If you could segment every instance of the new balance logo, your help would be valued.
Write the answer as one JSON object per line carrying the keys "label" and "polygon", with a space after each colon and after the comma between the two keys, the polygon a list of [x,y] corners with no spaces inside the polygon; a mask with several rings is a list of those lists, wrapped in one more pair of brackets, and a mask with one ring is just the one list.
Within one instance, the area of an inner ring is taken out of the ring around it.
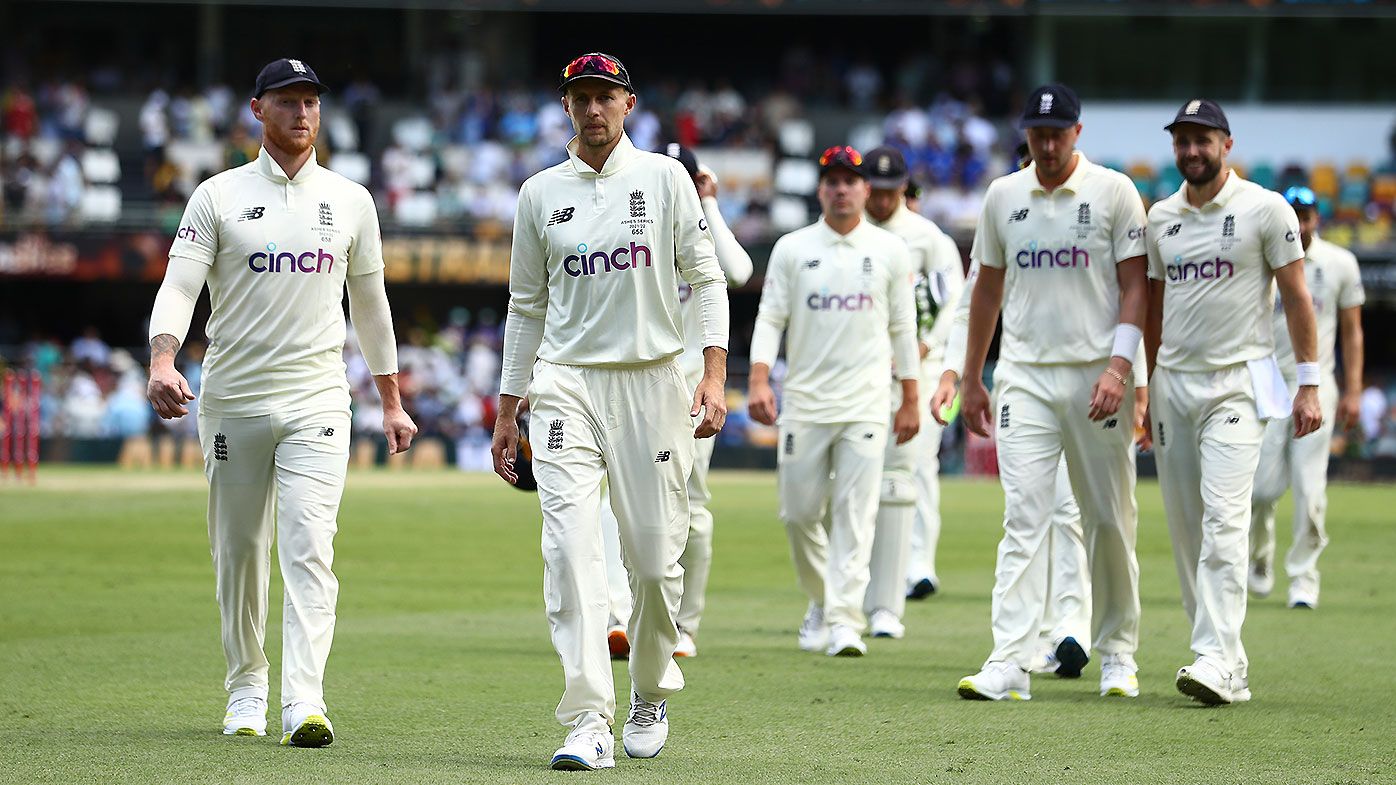
{"label": "new balance logo", "polygon": [[1008,222],[1020,222],[1026,219],[1029,213],[1029,209],[1027,208],[1026,208],[1012,212],[1010,216]]}
{"label": "new balance logo", "polygon": [[1226,419],[1226,424],[1238,424],[1240,420],[1239,416],[1231,416]]}
{"label": "new balance logo", "polygon": [[872,440],[875,436],[875,432],[865,432],[862,437],[866,440]]}
{"label": "new balance logo", "polygon": [[217,433],[214,437],[213,455],[215,460],[224,462],[228,461],[228,447],[226,437],[223,433]]}
{"label": "new balance logo", "polygon": [[547,438],[547,446],[550,451],[557,451],[561,449],[563,445],[563,430],[564,424],[561,419],[551,421]]}
{"label": "new balance logo", "polygon": [[240,214],[237,220],[240,222],[260,219],[264,214],[265,207],[261,206],[245,208]]}
{"label": "new balance logo", "polygon": [[1176,223],[1169,226],[1164,232],[1163,237],[1171,237],[1177,235],[1180,231],[1181,227],[1181,223]]}
{"label": "new balance logo", "polygon": [[1111,418],[1104,423],[1103,428],[1108,430],[1111,429],[1115,429],[1118,425],[1118,418]]}
{"label": "new balance logo", "polygon": [[820,264],[820,259],[811,259],[800,264],[803,269],[816,269]]}
{"label": "new balance logo", "polygon": [[553,212],[546,226],[552,226],[570,221],[574,214],[575,208],[569,207]]}
{"label": "new balance logo", "polygon": [[671,451],[660,451],[656,456],[654,463],[661,463],[668,462],[671,457]]}
{"label": "new balance logo", "polygon": [[318,431],[318,436],[323,437],[332,437],[334,434],[334,429],[331,427],[323,427]]}

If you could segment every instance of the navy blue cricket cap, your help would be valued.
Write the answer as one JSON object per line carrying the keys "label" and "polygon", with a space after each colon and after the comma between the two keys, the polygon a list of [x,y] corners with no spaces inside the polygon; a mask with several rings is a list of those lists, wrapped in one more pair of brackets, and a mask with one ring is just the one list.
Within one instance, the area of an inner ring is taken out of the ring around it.
{"label": "navy blue cricket cap", "polygon": [[864,167],[872,188],[881,189],[899,189],[909,181],[909,171],[903,154],[895,147],[884,145],[873,148],[864,157]]}
{"label": "navy blue cricket cap", "polygon": [[266,65],[257,76],[254,97],[259,98],[267,91],[302,82],[314,85],[320,93],[328,92],[328,88],[320,81],[312,68],[302,60],[289,58],[281,58]]}
{"label": "navy blue cricket cap", "polygon": [[599,52],[591,52],[580,56],[568,63],[561,71],[558,91],[565,93],[569,84],[583,78],[599,78],[620,85],[633,95],[634,91],[628,71],[618,58],[608,54]]}
{"label": "navy blue cricket cap", "polygon": [[1189,101],[1180,108],[1172,123],[1164,127],[1166,131],[1172,131],[1175,126],[1183,124],[1192,124],[1219,129],[1230,136],[1229,123],[1220,105],[1209,99],[1194,99]]}
{"label": "navy blue cricket cap", "polygon": [[1035,127],[1068,128],[1076,125],[1080,118],[1080,102],[1075,92],[1068,86],[1058,83],[1054,83],[1041,86],[1033,90],[1024,106],[1018,125],[1020,129]]}
{"label": "navy blue cricket cap", "polygon": [[691,178],[696,176],[698,169],[698,163],[695,155],[692,150],[676,142],[671,142],[664,145],[662,149],[664,154],[679,161],[684,167]]}

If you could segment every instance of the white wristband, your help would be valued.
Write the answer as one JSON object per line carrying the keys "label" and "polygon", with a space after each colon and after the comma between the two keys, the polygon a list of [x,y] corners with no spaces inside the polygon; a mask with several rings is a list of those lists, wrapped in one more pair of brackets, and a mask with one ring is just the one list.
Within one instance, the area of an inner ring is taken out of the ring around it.
{"label": "white wristband", "polygon": [[1139,345],[1142,339],[1142,332],[1138,326],[1127,323],[1121,323],[1116,326],[1112,356],[1120,357],[1132,363],[1137,353]]}
{"label": "white wristband", "polygon": [[1320,375],[1319,364],[1315,362],[1302,362],[1297,364],[1297,380],[1299,386],[1319,386],[1320,382]]}

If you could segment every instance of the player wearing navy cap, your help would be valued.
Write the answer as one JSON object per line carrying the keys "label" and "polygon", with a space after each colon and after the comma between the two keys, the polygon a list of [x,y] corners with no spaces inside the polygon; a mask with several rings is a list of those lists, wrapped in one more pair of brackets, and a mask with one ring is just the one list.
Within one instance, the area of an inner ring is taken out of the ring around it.
{"label": "player wearing navy cap", "polygon": [[284,745],[319,747],[333,740],[322,683],[334,630],[338,582],[331,569],[337,512],[344,486],[350,436],[350,398],[342,352],[347,332],[340,305],[347,287],[356,336],[383,402],[383,426],[391,454],[408,449],[416,428],[399,403],[395,338],[384,283],[381,242],[375,205],[367,189],[317,165],[314,146],[320,125],[320,94],[326,89],[309,65],[298,59],[279,59],[267,65],[257,77],[251,109],[263,125],[263,145],[257,160],[203,181],[191,198],[170,251],[170,260],[150,321],[151,366],[148,396],[161,418],[183,417],[193,396],[173,363],[201,290],[207,283],[211,305],[198,423],[209,488],[208,521],[230,695],[224,722],[225,734],[263,735],[266,725],[269,665],[263,650],[272,535],[277,531],[285,598],[281,700]]}

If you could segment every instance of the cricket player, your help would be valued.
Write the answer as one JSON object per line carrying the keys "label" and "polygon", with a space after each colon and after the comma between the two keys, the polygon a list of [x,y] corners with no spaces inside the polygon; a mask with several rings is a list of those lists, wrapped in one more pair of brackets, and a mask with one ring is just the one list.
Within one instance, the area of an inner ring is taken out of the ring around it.
{"label": "cricket player", "polygon": [[[935,591],[934,553],[939,533],[939,451],[941,426],[931,420],[905,445],[888,441],[870,567],[870,581],[864,603],[872,637],[902,638],[905,631],[902,620],[908,596],[923,597]],[[938,320],[938,314],[957,300],[964,281],[960,255],[953,241],[932,222],[909,210],[904,201],[910,172],[899,149],[883,145],[868,152],[864,162],[871,188],[866,210],[870,223],[902,237],[910,250],[912,273],[917,282],[917,312],[920,379],[937,379],[951,319]],[[919,411],[926,412],[933,387],[917,385],[923,396]],[[900,406],[900,384],[892,383],[892,417]],[[918,540],[917,564],[911,567],[912,539]],[[907,580],[909,570],[917,572],[914,580]]]}
{"label": "cricket player", "polygon": [[995,180],[988,189],[971,257],[981,265],[971,298],[965,367],[962,373],[962,411],[969,430],[988,437],[990,400],[982,381],[984,360],[1002,302],[1003,338],[994,381],[1000,478],[1005,494],[1004,537],[999,547],[992,611],[994,647],[981,672],[959,680],[959,694],[967,699],[1030,700],[1029,673],[1046,603],[1049,553],[1044,544],[1050,530],[1057,467],[1064,452],[1074,494],[1080,507],[1092,579],[1095,649],[1104,655],[1119,685],[1102,685],[1102,694],[1133,696],[1139,612],[1132,436],[1134,398],[1126,393],[1141,334],[1146,298],[1143,204],[1126,176],[1089,162],[1074,146],[1081,129],[1079,100],[1068,86],[1053,84],[1034,89],[1021,117],[1034,165]]}
{"label": "cricket player", "polygon": [[781,237],[772,250],[752,340],[748,398],[751,418],[766,425],[777,424],[777,405],[768,379],[784,332],[788,370],[779,420],[778,482],[781,517],[787,529],[798,580],[811,602],[799,633],[799,646],[808,651],[825,650],[829,656],[860,656],[866,653],[864,604],[891,401],[888,377],[890,368],[900,383],[901,402],[891,423],[897,445],[907,443],[919,430],[918,358],[910,254],[904,241],[864,219],[870,188],[861,153],[849,146],[835,146],[822,154],[817,195],[824,213],[817,223]]}
{"label": "cricket player", "polygon": [[[714,436],[725,421],[724,390],[728,320],[726,287],[694,184],[678,160],[634,148],[622,125],[637,103],[630,77],[618,58],[593,51],[564,66],[558,89],[577,135],[567,144],[567,160],[529,178],[521,188],[514,229],[500,401],[492,448],[497,473],[510,482],[518,435],[515,413],[526,390],[529,397],[534,468],[543,520],[544,592],[553,642],[563,664],[565,688],[555,716],[572,730],[550,761],[551,768],[569,770],[614,767],[615,694],[606,641],[608,606],[599,505],[600,484],[608,480],[635,604],[630,621],[630,711],[622,737],[630,757],[656,757],[668,739],[667,698],[683,687],[683,675],[673,661],[683,570],[679,563],[688,535],[690,515],[686,486],[694,456],[694,439]],[[690,392],[675,358],[684,350],[684,334],[678,294],[680,278],[692,287],[702,338],[704,373],[696,390]]]}
{"label": "cricket player", "polygon": [[[690,511],[689,537],[679,564],[684,568],[682,600],[676,620],[680,632],[674,656],[697,656],[696,637],[701,622],[712,555],[713,517],[707,506],[711,496],[708,485],[708,475],[715,439],[696,440],[696,454],[688,484]],[[677,143],[667,143],[660,151],[682,163],[697,191],[714,243],[716,255],[729,288],[740,287],[750,279],[753,269],[751,258],[736,239],[719,210],[717,176],[711,169],[700,164],[692,150]],[[601,512],[606,541],[606,562],[611,608],[607,637],[612,659],[628,657],[629,645],[626,629],[632,603],[620,553],[618,525],[606,492],[603,496]],[[703,375],[702,336],[697,309],[691,286],[684,282],[678,286],[686,346],[677,360],[689,387],[697,387]]]}
{"label": "cricket player", "polygon": [[[1304,276],[1300,230],[1295,212],[1280,195],[1244,180],[1225,165],[1233,141],[1223,109],[1212,100],[1188,100],[1169,125],[1177,166],[1185,181],[1176,193],[1155,204],[1149,212],[1148,244],[1151,306],[1146,347],[1151,361],[1151,422],[1161,487],[1196,661],[1178,670],[1176,685],[1181,692],[1207,705],[1250,700],[1246,656],[1240,634],[1245,615],[1251,495],[1266,421],[1292,413],[1295,438],[1314,432],[1322,423],[1314,314]],[[1272,282],[1278,284],[1295,357],[1297,389],[1291,404],[1273,355]]]}
{"label": "cricket player", "polygon": [[326,89],[309,65],[298,59],[278,59],[258,74],[251,109],[263,126],[262,150],[254,161],[205,180],[192,195],[170,251],[170,261],[150,319],[151,365],[147,396],[162,419],[184,417],[194,396],[173,362],[189,328],[199,291],[207,284],[212,305],[197,421],[209,488],[208,527],[216,575],[229,698],[222,731],[230,735],[265,735],[269,664],[263,649],[268,597],[270,545],[275,531],[285,592],[281,690],[283,745],[310,747],[328,746],[334,737],[323,692],[324,672],[334,632],[338,582],[332,571],[333,543],[349,454],[350,398],[342,352],[347,332],[341,304],[346,288],[356,335],[383,402],[383,426],[390,454],[408,449],[417,429],[400,404],[395,337],[385,287],[378,220],[372,196],[361,186],[317,164],[314,147],[320,125],[320,95]]}
{"label": "cricket player", "polygon": [[[1347,428],[1356,423],[1360,406],[1364,349],[1360,310],[1366,298],[1356,257],[1350,252],[1317,236],[1319,219],[1315,196],[1310,188],[1292,186],[1284,195],[1298,216],[1304,255],[1304,274],[1316,316],[1320,376],[1319,397],[1324,422],[1315,433],[1302,439],[1291,438],[1292,425],[1287,417],[1274,419],[1266,424],[1252,498],[1250,590],[1256,597],[1267,597],[1274,586],[1275,504],[1289,486],[1294,488],[1293,540],[1284,565],[1289,579],[1288,606],[1292,608],[1316,608],[1319,600],[1319,574],[1316,563],[1328,540],[1325,523],[1327,470],[1334,419]],[[1291,396],[1296,390],[1296,363],[1284,322],[1283,300],[1276,299],[1273,331],[1280,368]],[[1344,384],[1341,399],[1335,376],[1335,342],[1342,327]]]}

